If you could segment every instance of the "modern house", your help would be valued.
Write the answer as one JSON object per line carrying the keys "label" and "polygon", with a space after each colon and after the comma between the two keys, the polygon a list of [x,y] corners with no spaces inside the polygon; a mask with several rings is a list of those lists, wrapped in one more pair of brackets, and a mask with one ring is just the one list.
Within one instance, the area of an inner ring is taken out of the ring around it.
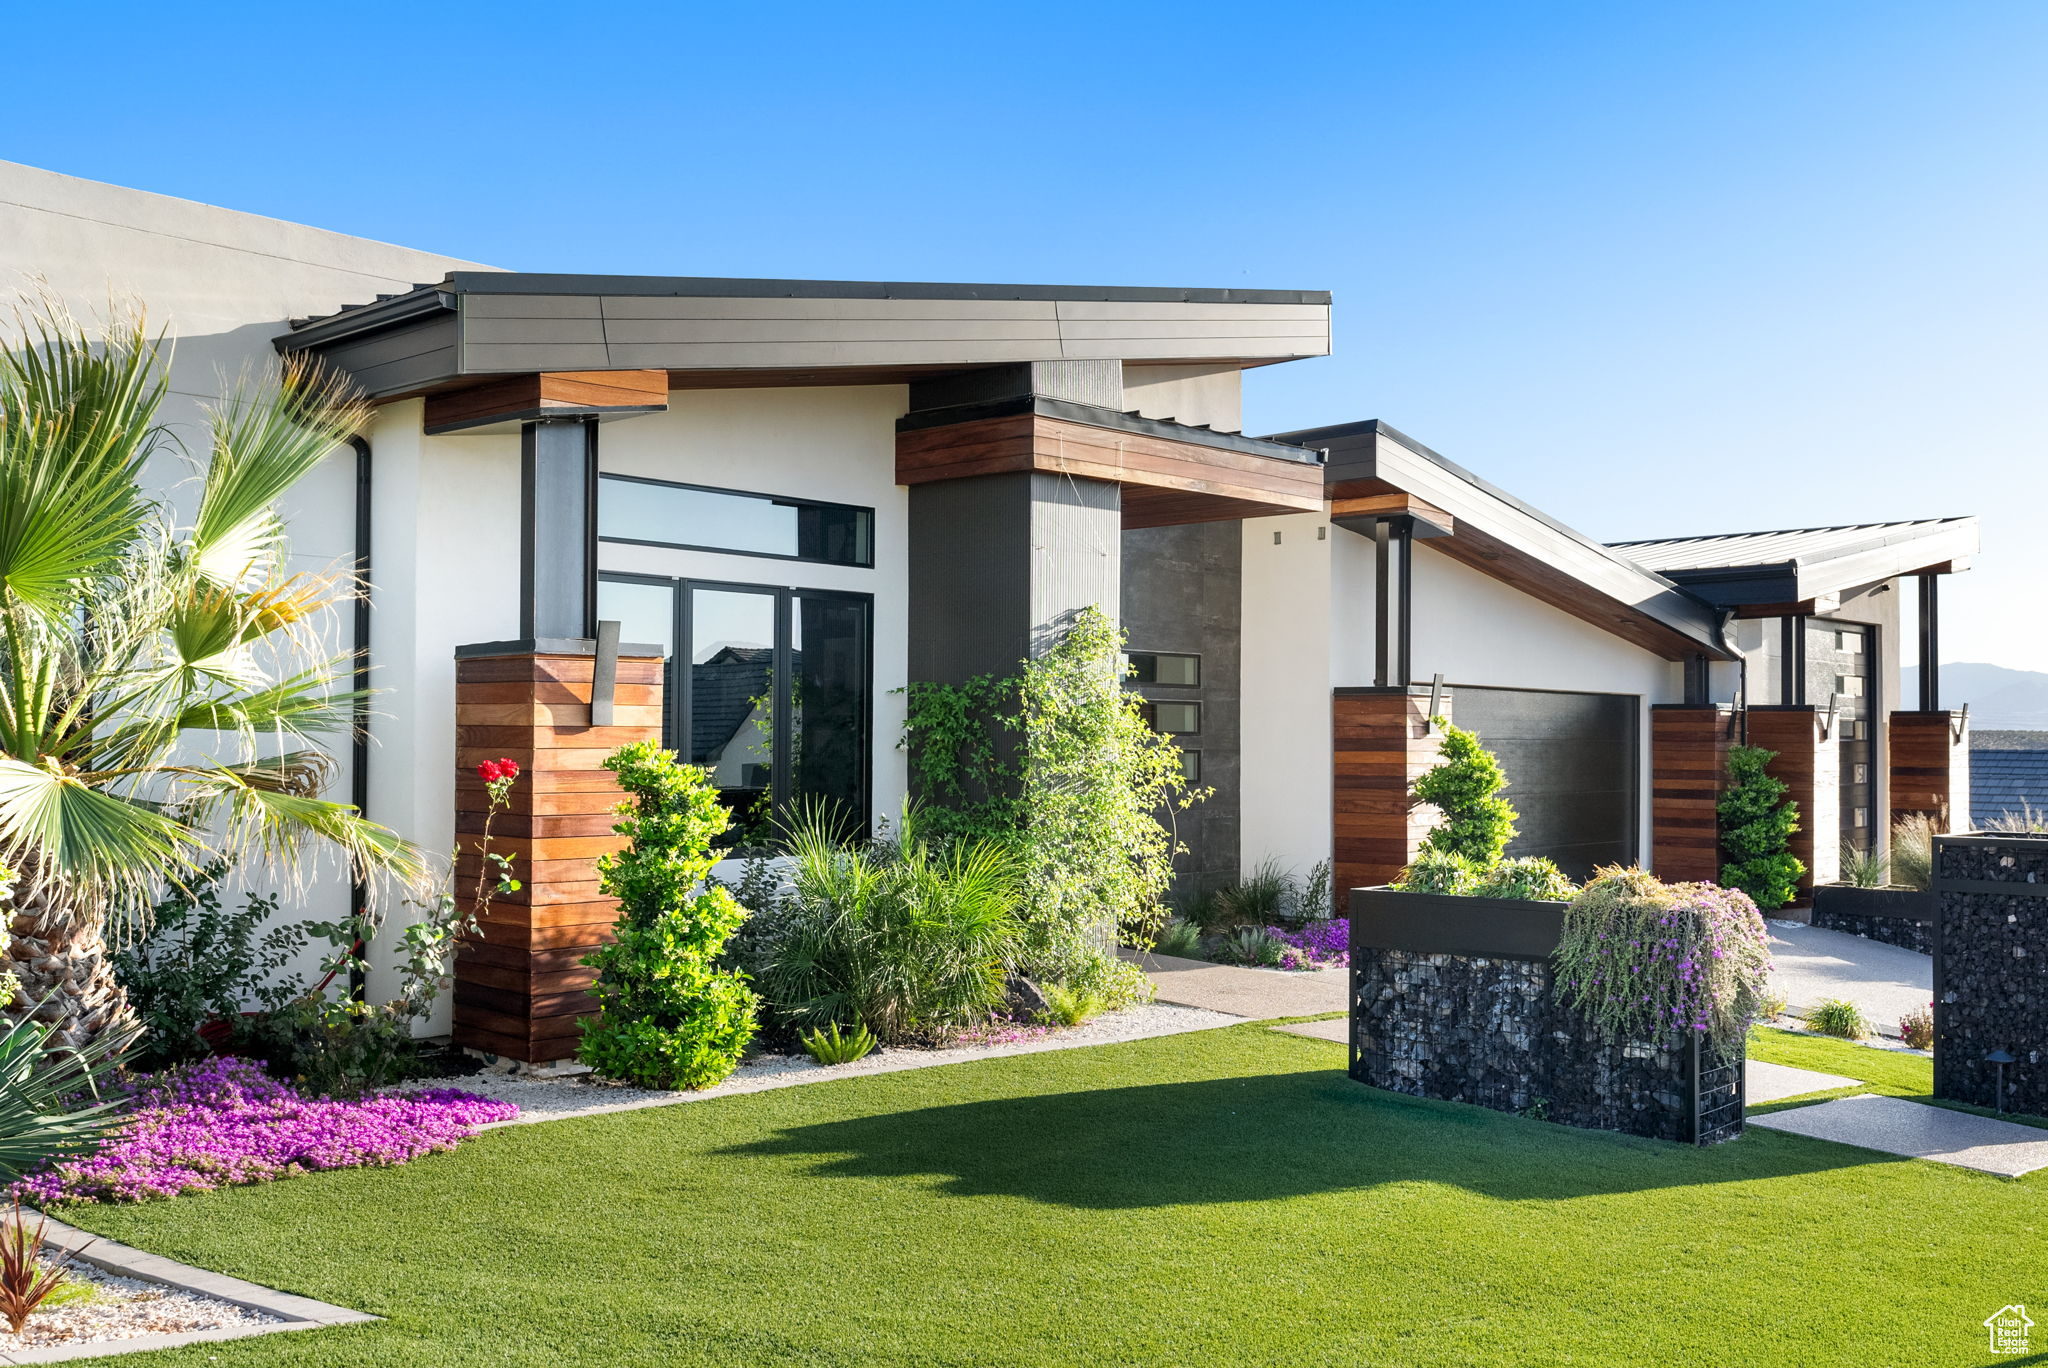
{"label": "modern house", "polygon": [[510,754],[527,769],[497,847],[518,855],[527,886],[464,955],[452,1022],[459,1042],[531,1062],[570,1054],[589,973],[577,963],[611,923],[591,862],[611,845],[606,751],[652,735],[711,769],[745,823],[814,796],[869,818],[895,809],[908,784],[898,741],[905,684],[1006,674],[1072,611],[1099,604],[1127,629],[1137,691],[1214,798],[1181,822],[1189,883],[1225,883],[1262,858],[1302,866],[1333,855],[1348,885],[1398,871],[1422,828],[1405,788],[1434,752],[1433,714],[1476,729],[1507,763],[1523,815],[1520,846],[1581,872],[1603,861],[1649,860],[1676,878],[1716,873],[1712,807],[1725,748],[1741,737],[1772,746],[1809,815],[1805,858],[1824,879],[1842,843],[1882,842],[1890,809],[1943,806],[1965,791],[1966,742],[1933,692],[1896,709],[1900,580],[1919,579],[1923,658],[1932,659],[1936,577],[1964,567],[1977,538],[1971,519],[1601,547],[1376,421],[1253,437],[1240,432],[1244,373],[1329,352],[1331,299],[1323,291],[855,282],[508,273],[216,209],[0,164],[0,270],[93,308],[113,291],[143,300],[182,338],[176,386],[195,400],[219,389],[192,359],[234,369],[275,352],[310,353],[352,376],[376,405],[374,421],[292,515],[302,556],[368,566],[374,609],[353,625],[384,698],[341,772],[370,814],[433,850],[473,838],[481,812],[474,762]]}

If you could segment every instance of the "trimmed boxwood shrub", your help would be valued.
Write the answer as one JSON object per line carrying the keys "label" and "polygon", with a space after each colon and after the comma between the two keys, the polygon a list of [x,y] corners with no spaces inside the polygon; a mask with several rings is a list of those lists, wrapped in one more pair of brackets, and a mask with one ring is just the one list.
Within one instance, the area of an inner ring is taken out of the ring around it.
{"label": "trimmed boxwood shrub", "polygon": [[1722,869],[1723,884],[1743,891],[1762,909],[1776,909],[1791,902],[1807,867],[1789,852],[1790,836],[1799,829],[1797,804],[1784,798],[1789,786],[1766,771],[1777,752],[1758,747],[1738,746],[1731,748],[1727,761],[1731,785],[1717,806],[1722,847],[1728,858]]}
{"label": "trimmed boxwood shrub", "polygon": [[1425,838],[1424,848],[1462,856],[1482,869],[1498,863],[1515,834],[1516,810],[1498,794],[1509,782],[1497,758],[1481,746],[1477,735],[1436,717],[1432,721],[1442,729],[1441,762],[1415,780],[1412,789],[1414,800],[1437,807],[1444,821]]}
{"label": "trimmed boxwood shrub", "polygon": [[621,805],[616,831],[630,840],[628,849],[599,858],[601,891],[621,904],[613,942],[583,958],[599,972],[591,991],[601,1005],[598,1017],[584,1022],[578,1057],[602,1075],[653,1089],[701,1089],[727,1078],[755,1034],[758,1000],[741,972],[718,968],[718,955],[747,914],[726,888],[705,881],[717,859],[711,845],[731,820],[703,769],[678,763],[675,754],[645,740],[622,747],[603,762],[634,801]]}

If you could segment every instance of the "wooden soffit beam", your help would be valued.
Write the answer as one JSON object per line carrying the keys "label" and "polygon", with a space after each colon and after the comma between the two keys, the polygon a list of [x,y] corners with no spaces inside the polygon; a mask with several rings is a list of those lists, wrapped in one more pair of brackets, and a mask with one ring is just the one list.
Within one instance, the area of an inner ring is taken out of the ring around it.
{"label": "wooden soffit beam", "polygon": [[486,428],[551,418],[606,417],[663,411],[668,404],[669,378],[666,370],[543,372],[515,375],[462,388],[437,391],[426,396],[424,429],[429,435]]}
{"label": "wooden soffit beam", "polygon": [[1324,505],[1322,468],[1314,463],[1149,434],[1120,431],[1035,412],[1021,412],[948,425],[899,431],[897,438],[897,482],[910,485],[1004,473],[1041,472],[1115,483],[1123,487],[1125,527],[1159,526],[1321,510]]}

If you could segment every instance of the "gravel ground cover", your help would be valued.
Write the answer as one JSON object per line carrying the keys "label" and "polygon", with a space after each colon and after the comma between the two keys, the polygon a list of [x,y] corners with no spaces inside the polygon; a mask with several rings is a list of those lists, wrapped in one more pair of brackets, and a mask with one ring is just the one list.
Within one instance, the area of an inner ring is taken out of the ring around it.
{"label": "gravel ground cover", "polygon": [[459,1078],[419,1080],[408,1087],[422,1089],[449,1087],[517,1104],[521,1115],[499,1125],[517,1125],[679,1104],[855,1076],[893,1073],[1005,1056],[1022,1055],[1158,1037],[1240,1024],[1241,1017],[1187,1006],[1153,1003],[1108,1013],[1080,1025],[1064,1028],[1022,1027],[990,1030],[979,1040],[941,1049],[882,1049],[848,1065],[821,1066],[804,1054],[756,1056],[721,1085],[695,1092],[643,1090],[581,1074],[565,1078],[538,1078],[507,1074],[470,1074]]}
{"label": "gravel ground cover", "polygon": [[[121,1341],[150,1335],[224,1329],[255,1329],[282,1323],[280,1319],[204,1295],[117,1276],[78,1260],[70,1264],[67,1283],[57,1296],[76,1298],[34,1313],[18,1338],[0,1324],[0,1354],[65,1345]],[[71,1289],[89,1290],[89,1295],[79,1297]]]}

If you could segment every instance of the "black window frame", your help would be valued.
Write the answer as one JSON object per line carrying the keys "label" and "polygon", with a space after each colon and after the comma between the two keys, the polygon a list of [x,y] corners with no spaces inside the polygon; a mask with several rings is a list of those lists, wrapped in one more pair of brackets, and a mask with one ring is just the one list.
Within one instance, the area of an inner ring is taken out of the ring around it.
{"label": "black window frame", "polygon": [[830,599],[859,604],[866,614],[862,670],[865,681],[858,786],[858,810],[851,815],[854,830],[866,832],[872,822],[875,730],[875,595],[865,592],[620,571],[601,571],[597,581],[668,586],[671,590],[673,648],[664,667],[663,745],[694,765],[691,736],[694,679],[687,665],[692,643],[692,590],[759,594],[774,599],[773,669],[776,688],[770,762],[774,818],[784,818],[795,795],[789,783],[793,673],[789,667],[796,597]]}
{"label": "black window frame", "polygon": [[1126,668],[1133,668],[1137,656],[1149,656],[1156,660],[1161,657],[1192,660],[1195,667],[1195,680],[1192,684],[1163,682],[1155,679],[1148,680],[1138,677],[1134,672],[1126,676],[1126,684],[1138,688],[1195,689],[1203,688],[1204,666],[1202,652],[1174,651],[1128,648],[1123,652]]}
{"label": "black window frame", "polygon": [[[702,552],[808,564],[829,565],[855,569],[874,569],[876,516],[874,507],[654,478],[600,470],[591,517],[600,542]],[[849,511],[866,516],[865,558],[858,560],[836,560],[822,557],[751,550],[689,542],[671,541],[605,535],[602,530],[603,483],[610,480],[751,499],[782,505]]]}

